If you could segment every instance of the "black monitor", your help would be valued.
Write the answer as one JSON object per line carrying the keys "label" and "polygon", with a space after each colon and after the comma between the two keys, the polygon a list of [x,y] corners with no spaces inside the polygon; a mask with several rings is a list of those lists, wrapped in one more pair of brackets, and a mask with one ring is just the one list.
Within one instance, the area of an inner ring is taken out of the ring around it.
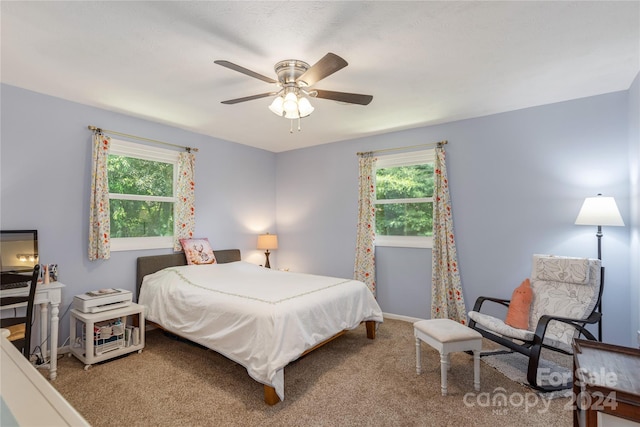
{"label": "black monitor", "polygon": [[0,273],[4,274],[13,273],[23,273],[32,272],[35,266],[39,263],[37,230],[0,230]]}

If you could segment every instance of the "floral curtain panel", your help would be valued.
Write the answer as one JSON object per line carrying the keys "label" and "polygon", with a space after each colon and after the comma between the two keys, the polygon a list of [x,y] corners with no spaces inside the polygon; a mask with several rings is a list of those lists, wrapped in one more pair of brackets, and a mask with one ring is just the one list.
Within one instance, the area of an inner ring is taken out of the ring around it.
{"label": "floral curtain panel", "polygon": [[110,225],[109,192],[107,167],[111,138],[96,132],[93,136],[92,173],[90,204],[90,222],[88,255],[90,260],[105,259],[110,259]]}
{"label": "floral curtain panel", "polygon": [[182,250],[180,238],[192,238],[195,230],[195,155],[190,152],[183,152],[179,154],[178,167],[178,176],[176,200],[174,207],[174,251],[178,251]]}
{"label": "floral curtain panel", "polygon": [[467,318],[466,309],[463,297],[453,226],[452,211],[448,185],[445,149],[439,146],[436,150],[436,161],[434,171],[433,218],[432,278],[432,297],[431,318],[448,318],[459,322],[467,325]]}
{"label": "floral curtain panel", "polygon": [[375,164],[376,160],[372,153],[364,153],[359,155],[359,201],[357,234],[355,264],[354,271],[354,279],[364,282],[375,296],[376,292],[375,269],[375,248],[374,244],[375,238]]}

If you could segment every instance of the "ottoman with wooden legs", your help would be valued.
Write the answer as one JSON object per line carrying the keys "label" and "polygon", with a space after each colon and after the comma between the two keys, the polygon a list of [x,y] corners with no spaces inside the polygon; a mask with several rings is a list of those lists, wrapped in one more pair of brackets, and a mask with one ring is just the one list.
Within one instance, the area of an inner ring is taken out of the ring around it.
{"label": "ottoman with wooden legs", "polygon": [[453,320],[447,319],[430,319],[419,321],[414,323],[414,334],[416,342],[416,371],[418,375],[421,374],[421,341],[425,342],[433,348],[439,351],[441,363],[441,392],[444,397],[447,393],[447,372],[450,368],[450,352],[472,351],[474,359],[474,387],[477,392],[480,388],[480,367],[479,363],[482,344],[482,335],[478,332]]}

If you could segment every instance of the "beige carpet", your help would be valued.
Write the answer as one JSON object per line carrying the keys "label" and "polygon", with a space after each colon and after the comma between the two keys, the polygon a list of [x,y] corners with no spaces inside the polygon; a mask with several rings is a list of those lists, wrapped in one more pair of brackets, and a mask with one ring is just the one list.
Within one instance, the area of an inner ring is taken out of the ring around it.
{"label": "beige carpet", "polygon": [[[367,340],[364,324],[285,368],[285,400],[271,407],[263,403],[263,386],[251,379],[243,367],[214,352],[189,343],[172,339],[157,330],[148,333],[145,351],[83,369],[83,363],[72,357],[62,357],[59,362],[58,380],[51,382],[93,426],[258,426],[263,425],[288,426],[495,426],[510,425],[571,426],[570,399],[543,400],[527,388],[508,379],[491,367],[481,362],[481,392],[473,392],[473,359],[465,353],[452,353],[448,384],[449,396],[441,397],[439,353],[422,343],[423,372],[419,377],[415,371],[415,348],[412,324],[388,319],[380,326],[376,340]],[[506,397],[506,405],[498,406],[500,396]]]}
{"label": "beige carpet", "polygon": [[[524,385],[528,385],[527,376],[527,372],[529,359],[526,355],[515,353],[483,356],[481,361],[494,368],[511,380]],[[538,380],[540,385],[563,385],[572,383],[571,365],[567,366],[562,366],[551,361],[540,358],[537,368],[542,369],[542,374]],[[538,395],[547,399],[554,399],[562,397],[570,397],[573,389],[569,388],[568,389],[550,392],[546,392],[536,391]],[[559,355],[556,359],[561,357],[572,362],[572,357]],[[556,354],[548,351],[547,355]]]}

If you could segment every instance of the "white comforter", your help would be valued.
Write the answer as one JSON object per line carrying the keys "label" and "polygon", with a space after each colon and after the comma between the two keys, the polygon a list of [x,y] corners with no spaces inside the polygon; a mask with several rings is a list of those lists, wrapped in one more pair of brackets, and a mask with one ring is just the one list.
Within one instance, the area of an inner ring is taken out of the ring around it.
{"label": "white comforter", "polygon": [[144,277],[138,302],[146,307],[146,318],[173,332],[218,352],[244,366],[252,378],[275,389],[280,399],[284,399],[284,367],[307,350],[345,329],[354,329],[364,320],[383,321],[382,312],[374,297],[364,283],[352,280],[271,270],[239,260],[233,263],[171,267]]}

